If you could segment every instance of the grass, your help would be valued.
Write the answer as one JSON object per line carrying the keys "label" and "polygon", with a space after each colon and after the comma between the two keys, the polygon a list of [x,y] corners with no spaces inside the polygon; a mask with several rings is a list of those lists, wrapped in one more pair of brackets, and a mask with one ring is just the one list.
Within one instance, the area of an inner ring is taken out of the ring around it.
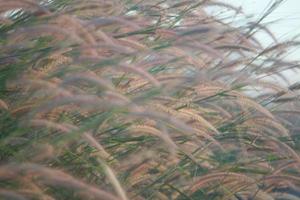
{"label": "grass", "polygon": [[[148,200],[245,199],[300,199],[299,154],[299,83],[291,84],[281,71],[298,69],[300,63],[286,59],[289,49],[300,45],[296,40],[279,42],[267,28],[261,24],[262,18],[246,26],[236,27],[204,12],[207,7],[217,6],[232,10],[240,16],[239,9],[225,3],[213,1],[138,1],[134,0],[114,1],[53,0],[49,1],[18,0],[0,1],[0,58],[0,199],[93,199],[116,200],[143,199]],[[255,36],[258,31],[265,31],[275,41],[270,47],[263,46]],[[276,1],[264,16],[273,11],[282,1]]]}

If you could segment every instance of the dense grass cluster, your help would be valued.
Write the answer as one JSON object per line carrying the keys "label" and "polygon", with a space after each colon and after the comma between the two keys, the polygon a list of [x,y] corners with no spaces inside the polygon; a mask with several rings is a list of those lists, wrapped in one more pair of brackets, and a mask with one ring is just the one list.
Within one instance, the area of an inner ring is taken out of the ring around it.
{"label": "dense grass cluster", "polygon": [[[289,85],[288,78],[282,75],[282,71],[298,69],[299,64],[285,59],[289,48],[297,46],[299,42],[293,40],[280,43],[260,21],[237,28],[203,12],[212,5],[239,13],[240,9],[222,2],[211,0],[53,0],[0,0],[0,186],[0,199],[34,199],[51,200],[58,199],[149,200],[183,200],[214,199],[259,200],[300,199],[300,139],[299,134],[300,110],[299,95],[300,83]],[[254,37],[257,31],[265,31],[274,41],[271,46],[265,47]],[[275,1],[270,11],[281,2]]]}

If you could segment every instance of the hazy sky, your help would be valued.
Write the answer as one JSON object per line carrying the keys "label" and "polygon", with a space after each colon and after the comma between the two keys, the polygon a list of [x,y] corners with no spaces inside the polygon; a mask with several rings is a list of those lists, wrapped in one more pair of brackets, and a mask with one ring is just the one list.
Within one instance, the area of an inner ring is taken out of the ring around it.
{"label": "hazy sky", "polygon": [[[300,0],[285,0],[279,7],[262,22],[263,24],[269,22],[275,21],[276,22],[267,26],[278,39],[280,41],[285,41],[300,34]],[[260,18],[263,14],[276,0],[222,0],[222,2],[228,3],[237,7],[241,7],[245,14],[251,16],[250,21]],[[291,82],[296,82],[300,81],[300,74],[296,74],[290,71],[283,72],[289,77]],[[288,57],[289,59],[296,60],[300,60],[300,48],[296,48],[298,49],[293,49]],[[259,40],[265,44],[270,44],[272,41],[268,35],[260,34],[256,36]],[[244,15],[239,15],[232,18],[228,20],[234,21],[238,24],[245,24],[245,20],[247,21]],[[220,14],[220,18],[221,17],[231,16],[223,10]],[[217,8],[217,12],[220,12]],[[300,37],[297,38],[300,40]]]}
{"label": "hazy sky", "polygon": [[[262,22],[263,24],[273,22],[267,25],[267,26],[278,39],[278,40],[283,41],[296,36],[300,34],[300,0],[284,0],[278,8],[273,12]],[[221,1],[235,6],[236,7],[241,7],[244,13],[249,17],[249,21],[254,21],[255,19],[259,19],[272,4],[278,0],[223,0]],[[228,19],[228,20],[237,22],[237,24],[245,24],[245,19],[246,21],[245,15],[238,15],[233,19]],[[219,15],[222,19],[222,17],[231,16],[223,8],[223,12],[216,8],[216,12],[220,13]],[[273,41],[265,35],[261,35],[258,37],[262,38],[263,42],[267,43]],[[300,61],[300,49],[295,53],[293,54],[294,58],[296,56]]]}
{"label": "hazy sky", "polygon": [[[269,27],[276,37],[280,40],[286,40],[300,34],[300,0],[285,0],[277,9],[264,20],[264,22],[270,22],[276,20],[280,20],[275,23],[269,26]],[[253,15],[254,18],[259,18],[269,5],[276,0],[224,0],[224,2],[232,3],[237,6],[241,6],[245,13]],[[296,74],[291,71],[284,72],[289,78],[291,82],[296,82],[300,81],[300,74]],[[298,48],[290,54],[289,58],[294,60],[300,60],[300,48]]]}
{"label": "hazy sky", "polygon": [[[270,29],[274,32],[279,39],[286,39],[294,36],[300,33],[300,0],[285,0],[275,11],[264,20],[264,22],[270,22],[276,20],[280,20],[272,25],[270,25]],[[259,18],[269,5],[276,0],[224,0],[224,2],[231,3],[236,6],[241,6],[244,12],[247,14],[253,15],[255,18]]]}

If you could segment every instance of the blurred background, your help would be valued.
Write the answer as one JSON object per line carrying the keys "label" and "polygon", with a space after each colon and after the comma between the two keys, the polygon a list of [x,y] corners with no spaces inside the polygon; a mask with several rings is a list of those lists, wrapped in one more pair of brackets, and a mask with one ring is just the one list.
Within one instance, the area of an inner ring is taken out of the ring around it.
{"label": "blurred background", "polygon": [[[232,11],[227,10],[223,8],[213,7],[209,8],[208,11],[218,15],[220,19],[232,24],[237,27],[245,24],[245,21],[257,21],[263,18],[263,19],[260,23],[267,27],[274,35],[278,41],[285,41],[295,39],[299,41],[300,39],[300,0],[226,0],[222,2],[233,5],[238,8],[244,13],[232,15]],[[259,32],[255,34],[257,39],[261,41],[265,46],[270,46],[274,41],[267,34],[263,32]],[[300,60],[300,50],[297,46],[297,48],[291,48],[291,49],[288,55],[288,59],[293,60]],[[300,75],[294,72],[290,71],[282,72],[289,77],[292,84],[300,80]],[[270,13],[266,16],[264,16],[268,10]]]}

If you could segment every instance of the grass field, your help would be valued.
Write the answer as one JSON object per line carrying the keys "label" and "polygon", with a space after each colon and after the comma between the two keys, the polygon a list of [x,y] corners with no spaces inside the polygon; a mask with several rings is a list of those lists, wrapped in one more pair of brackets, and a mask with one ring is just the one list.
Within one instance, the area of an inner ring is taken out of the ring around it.
{"label": "grass field", "polygon": [[[161,1],[125,0],[0,0],[0,199],[83,200],[89,199],[110,200],[256,200],[291,200],[300,198],[300,109],[299,96],[300,82],[289,84],[289,77],[283,75],[283,71],[290,70],[296,73],[300,62],[287,60],[290,48],[297,48],[300,42],[296,40],[279,42],[274,34],[260,23],[262,19],[236,27],[204,12],[207,7],[216,7],[237,13],[241,10],[222,1],[204,0],[165,0]],[[262,32],[273,41],[271,46],[265,47],[255,36]],[[283,2],[279,0],[272,4],[266,14],[270,13]]]}

